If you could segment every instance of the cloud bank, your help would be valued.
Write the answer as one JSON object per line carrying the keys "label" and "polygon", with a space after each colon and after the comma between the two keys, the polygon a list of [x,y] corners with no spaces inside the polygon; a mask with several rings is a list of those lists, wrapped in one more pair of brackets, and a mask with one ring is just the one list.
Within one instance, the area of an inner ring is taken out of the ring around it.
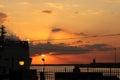
{"label": "cloud bank", "polygon": [[107,44],[99,44],[85,45],[81,47],[71,46],[63,44],[54,44],[48,43],[50,44],[45,44],[39,43],[41,44],[34,45],[30,44],[30,51],[31,55],[40,54],[44,54],[42,53],[46,54],[53,53],[51,54],[56,55],[71,54],[85,54],[95,50],[96,51],[107,51],[111,49]]}

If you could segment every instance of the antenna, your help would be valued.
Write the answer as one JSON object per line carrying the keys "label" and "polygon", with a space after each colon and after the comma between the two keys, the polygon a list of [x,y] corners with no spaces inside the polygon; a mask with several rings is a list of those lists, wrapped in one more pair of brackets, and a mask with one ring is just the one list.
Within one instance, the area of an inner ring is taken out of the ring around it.
{"label": "antenna", "polygon": [[0,29],[1,29],[0,34],[1,32],[0,41],[4,42],[5,38],[5,33],[6,35],[5,29],[6,28],[2,25]]}
{"label": "antenna", "polygon": [[117,62],[117,48],[115,48],[115,65]]}

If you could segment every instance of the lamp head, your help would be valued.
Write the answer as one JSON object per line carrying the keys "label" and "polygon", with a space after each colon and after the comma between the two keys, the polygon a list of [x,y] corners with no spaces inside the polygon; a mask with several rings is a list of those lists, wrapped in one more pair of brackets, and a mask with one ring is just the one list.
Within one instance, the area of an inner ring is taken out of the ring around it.
{"label": "lamp head", "polygon": [[21,60],[20,62],[19,60],[19,65],[22,66],[24,66],[25,62]]}
{"label": "lamp head", "polygon": [[45,55],[43,53],[41,56],[41,60],[44,61],[45,61]]}

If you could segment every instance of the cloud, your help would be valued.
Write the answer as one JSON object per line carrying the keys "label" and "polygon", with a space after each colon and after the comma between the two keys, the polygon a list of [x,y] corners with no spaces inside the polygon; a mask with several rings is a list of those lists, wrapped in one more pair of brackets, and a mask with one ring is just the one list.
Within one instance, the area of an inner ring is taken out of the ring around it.
{"label": "cloud", "polygon": [[54,28],[50,31],[55,32],[59,32],[64,30],[60,28],[59,28]]}
{"label": "cloud", "polygon": [[78,33],[72,33],[79,36],[87,36],[89,35],[82,32]]}
{"label": "cloud", "polygon": [[120,0],[105,0],[108,2],[120,2]]}
{"label": "cloud", "polygon": [[81,40],[78,40],[72,44],[77,44],[85,42]]}
{"label": "cloud", "polygon": [[59,9],[63,9],[63,5],[59,3],[46,2],[45,5],[47,5],[47,6]]}
{"label": "cloud", "polygon": [[40,44],[42,43],[35,45],[30,44],[30,51],[31,55],[40,54],[45,53],[43,54],[47,53],[45,54],[53,53],[55,55],[59,55],[63,54],[61,55],[66,54],[86,54],[90,52],[95,50],[98,51],[106,51],[110,49],[110,47],[106,44],[99,44],[87,45],[80,47],[66,45],[64,44],[65,45],[61,44],[49,44],[51,43],[47,44]]}
{"label": "cloud", "polygon": [[51,10],[44,10],[41,12],[49,14],[53,13],[53,11]]}
{"label": "cloud", "polygon": [[87,36],[90,37],[111,37],[116,36],[120,36],[119,32],[118,34],[111,34],[101,35],[97,35]]}
{"label": "cloud", "polygon": [[100,50],[98,51],[108,50],[109,48],[110,47],[106,44],[94,44],[92,45],[87,45],[83,48],[86,48],[92,50]]}
{"label": "cloud", "polygon": [[[67,39],[73,39],[86,38],[91,38],[104,37],[113,37],[120,36],[120,33],[112,34],[98,35],[93,35],[82,32],[74,32],[60,28],[56,27],[57,28],[52,28],[51,31],[54,35],[54,33],[58,33],[63,32],[77,37],[64,38]],[[80,40],[80,42],[81,42],[81,41]]]}
{"label": "cloud", "polygon": [[6,13],[0,12],[0,24],[4,23],[6,19],[8,16]]}
{"label": "cloud", "polygon": [[75,12],[75,14],[81,13],[79,14],[83,15],[96,15],[104,13],[104,11],[102,10],[86,10],[82,12]]}
{"label": "cloud", "polygon": [[22,5],[27,5],[28,6],[32,4],[29,2],[20,2],[17,4]]}
{"label": "cloud", "polygon": [[52,27],[51,32],[55,33],[53,32],[62,32],[73,35],[78,36],[88,36],[88,35],[82,32],[77,33],[67,30],[61,28],[55,27],[57,28],[53,28]]}

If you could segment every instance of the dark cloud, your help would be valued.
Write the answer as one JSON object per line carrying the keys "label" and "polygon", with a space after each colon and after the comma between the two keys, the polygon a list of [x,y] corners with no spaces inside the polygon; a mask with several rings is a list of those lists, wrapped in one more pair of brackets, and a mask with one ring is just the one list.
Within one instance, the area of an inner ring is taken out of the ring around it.
{"label": "dark cloud", "polygon": [[83,48],[86,48],[92,50],[97,50],[102,51],[109,50],[111,48],[106,44],[95,44],[91,45],[87,45]]}
{"label": "dark cloud", "polygon": [[45,54],[46,53],[47,54],[52,52],[53,53],[56,55],[65,54],[83,54],[88,53],[95,50],[98,51],[106,51],[110,49],[108,45],[104,44],[99,44],[87,45],[80,47],[66,45],[64,44],[65,45],[61,44],[54,44],[48,43],[50,44],[40,44],[34,45],[30,44],[30,49],[31,55],[38,54],[39,53],[40,54],[44,53]]}
{"label": "dark cloud", "polygon": [[84,36],[85,37],[89,35],[82,32],[77,33],[67,30],[60,28],[56,27],[58,28],[53,28],[52,27],[51,32],[63,32],[69,34],[71,34],[77,36]]}
{"label": "dark cloud", "polygon": [[7,15],[7,14],[0,12],[0,24],[4,23],[5,19],[6,21]]}
{"label": "dark cloud", "polygon": [[112,34],[100,35],[91,35],[86,37],[90,38],[88,37],[94,37],[92,38],[97,37],[111,37],[116,36],[120,36],[119,32],[118,34]]}
{"label": "dark cloud", "polygon": [[101,37],[104,36],[102,37],[107,36],[120,36],[120,34],[110,34],[106,35],[101,35]]}
{"label": "dark cloud", "polygon": [[80,44],[85,42],[81,40],[78,40],[72,43],[73,45],[76,44]]}
{"label": "dark cloud", "polygon": [[44,10],[41,12],[49,14],[53,13],[53,11],[51,10]]}
{"label": "dark cloud", "polygon": [[87,36],[89,35],[82,32],[78,33],[74,33],[75,35],[82,36]]}
{"label": "dark cloud", "polygon": [[78,40],[78,41],[75,42],[77,43],[83,43],[83,41],[82,40]]}
{"label": "dark cloud", "polygon": [[116,36],[120,36],[120,33],[116,34],[112,34],[100,35],[93,35],[87,34],[83,32],[77,32],[77,33],[70,31],[60,28],[53,28],[52,27],[51,32],[64,32],[68,34],[72,34],[73,35],[82,37],[86,38],[90,38],[101,37],[109,37]]}
{"label": "dark cloud", "polygon": [[55,32],[59,32],[64,30],[60,28],[59,28],[54,28],[50,31]]}
{"label": "dark cloud", "polygon": [[77,11],[73,13],[78,14],[80,13]]}

